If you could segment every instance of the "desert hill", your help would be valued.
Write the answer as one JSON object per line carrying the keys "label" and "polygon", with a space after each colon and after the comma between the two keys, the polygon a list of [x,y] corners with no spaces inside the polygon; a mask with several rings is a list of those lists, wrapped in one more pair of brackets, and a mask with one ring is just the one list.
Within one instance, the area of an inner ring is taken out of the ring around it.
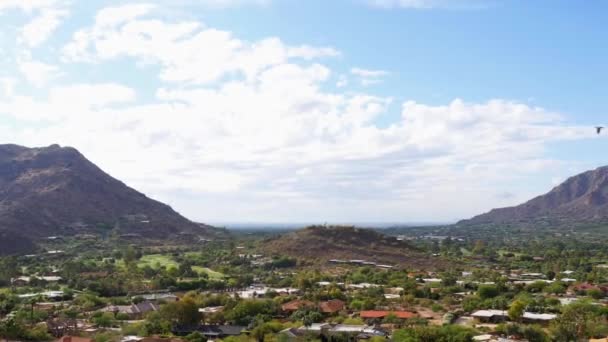
{"label": "desert hill", "polygon": [[292,232],[264,241],[261,249],[266,253],[274,255],[284,255],[299,259],[310,260],[323,263],[333,259],[348,260],[359,259],[378,263],[405,267],[415,269],[441,268],[447,265],[445,261],[421,252],[406,242],[400,241],[393,237],[382,234],[374,230],[340,226],[336,227],[313,226]]}
{"label": "desert hill", "polygon": [[73,235],[83,233],[103,233],[115,228],[122,234],[138,234],[146,238],[167,238],[183,232],[198,234],[204,234],[210,230],[210,226],[200,225],[185,218],[166,205],[150,198],[108,175],[73,148],[54,145],[42,148],[30,148],[14,145],[0,145],[0,236],[0,254],[26,252],[33,249],[33,242],[39,239],[55,235]]}
{"label": "desert hill", "polygon": [[603,223],[608,222],[608,165],[571,177],[545,194],[534,198],[518,206],[495,209],[467,220],[460,221],[457,225],[497,225],[504,224],[525,226],[542,224],[557,225],[577,225]]}

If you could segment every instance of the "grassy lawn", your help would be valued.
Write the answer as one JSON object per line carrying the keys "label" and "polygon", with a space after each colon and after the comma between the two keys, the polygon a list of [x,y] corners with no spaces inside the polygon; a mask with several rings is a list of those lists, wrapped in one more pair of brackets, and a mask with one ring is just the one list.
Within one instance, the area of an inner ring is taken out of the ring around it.
{"label": "grassy lawn", "polygon": [[200,275],[206,273],[209,277],[209,279],[219,280],[225,278],[224,274],[220,273],[221,272],[214,271],[208,268],[199,266],[192,266],[192,270],[196,272]]}
{"label": "grassy lawn", "polygon": [[151,254],[149,255],[144,255],[138,262],[138,267],[142,267],[149,266],[153,268],[156,268],[164,266],[168,269],[172,267],[178,268],[178,263],[174,261],[171,256],[159,254]]}
{"label": "grassy lawn", "polygon": [[[151,254],[142,256],[142,258],[138,260],[137,265],[140,269],[147,265],[155,269],[159,267],[165,266],[167,269],[171,267],[177,268],[178,266],[177,262],[174,261],[171,256],[167,255],[159,254]],[[125,263],[123,259],[121,259],[116,261],[116,266],[121,268],[125,268]]]}
{"label": "grassy lawn", "polygon": [[465,256],[471,256],[472,254],[472,252],[463,247],[460,248],[461,253]]}
{"label": "grassy lawn", "polygon": [[[146,266],[150,266],[151,268],[156,269],[163,266],[167,269],[173,267],[178,268],[179,266],[177,262],[170,255],[158,254],[148,254],[150,255],[145,255],[138,261],[137,265],[140,269]],[[224,279],[225,275],[221,273],[205,267],[199,266],[192,266],[193,271],[194,271],[200,275],[203,274],[207,274],[210,279],[219,280]],[[124,262],[125,261],[121,260],[117,263],[119,267],[124,267]]]}

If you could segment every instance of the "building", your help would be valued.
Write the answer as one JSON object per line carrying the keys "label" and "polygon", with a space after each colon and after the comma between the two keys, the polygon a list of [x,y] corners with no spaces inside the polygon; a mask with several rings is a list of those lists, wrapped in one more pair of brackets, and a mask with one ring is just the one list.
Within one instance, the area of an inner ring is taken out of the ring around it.
{"label": "building", "polygon": [[346,306],[346,304],[344,301],[335,299],[336,300],[332,300],[321,302],[319,304],[319,309],[322,313],[327,314],[334,314],[344,310]]}
{"label": "building", "polygon": [[199,308],[199,313],[206,314],[212,314],[216,313],[221,312],[224,310],[224,306],[215,306],[211,307]]}
{"label": "building", "polygon": [[[503,310],[494,310],[490,309],[488,310],[479,310],[473,313],[471,316],[478,319],[479,321],[489,323],[494,323],[503,322],[509,319],[507,311]],[[557,314],[524,312],[522,318],[524,322],[533,323],[545,323],[549,322],[557,317]]]}
{"label": "building", "polygon": [[507,311],[503,310],[498,310],[491,309],[487,310],[479,310],[473,313],[471,316],[477,319],[481,322],[488,323],[496,323],[505,321],[508,319],[508,315]]}
{"label": "building", "polygon": [[140,303],[128,305],[111,305],[100,310],[100,311],[105,312],[111,312],[115,314],[119,314],[119,313],[128,315],[130,319],[140,319],[144,317],[147,313],[160,310],[159,307],[155,302],[145,301]]}
{"label": "building", "polygon": [[282,305],[281,306],[281,310],[284,312],[288,313],[292,313],[301,309],[306,308],[313,308],[316,306],[313,302],[306,300],[295,299]]}
{"label": "building", "polygon": [[213,339],[224,338],[231,336],[238,336],[246,332],[246,327],[242,326],[232,325],[191,325],[189,326],[178,326],[173,329],[173,334],[180,336],[186,336],[195,332],[199,332],[209,339]]}
{"label": "building", "polygon": [[25,286],[27,285],[35,279],[37,280],[46,282],[51,283],[58,282],[62,280],[62,277],[58,276],[23,276],[11,279],[11,284],[14,286]]}
{"label": "building", "polygon": [[382,321],[384,319],[388,317],[393,316],[401,320],[405,320],[417,317],[419,316],[416,313],[407,311],[391,311],[371,310],[366,311],[362,311],[358,314],[362,319],[369,323]]}
{"label": "building", "polygon": [[71,336],[67,335],[69,336],[64,336],[54,341],[57,342],[93,342],[93,339],[89,338],[75,336]]}
{"label": "building", "polygon": [[280,334],[286,336],[291,340],[298,340],[305,336],[311,335],[318,336],[347,335],[356,340],[365,340],[375,336],[387,337],[388,333],[386,331],[371,326],[363,325],[350,325],[340,324],[316,323],[307,327],[305,326],[298,328],[291,328],[281,331]]}
{"label": "building", "polygon": [[132,299],[139,298],[137,297],[142,298],[146,301],[159,302],[174,302],[179,301],[179,297],[171,293],[157,293],[155,294],[146,294],[132,297],[134,298]]}
{"label": "building", "polygon": [[18,298],[25,299],[37,297],[42,297],[46,298],[50,300],[59,300],[65,298],[66,294],[62,291],[44,291],[46,292],[36,293],[30,293],[18,295]]}
{"label": "building", "polygon": [[522,318],[524,322],[533,323],[538,323],[545,324],[555,319],[557,316],[556,314],[542,313],[541,313],[524,312]]}

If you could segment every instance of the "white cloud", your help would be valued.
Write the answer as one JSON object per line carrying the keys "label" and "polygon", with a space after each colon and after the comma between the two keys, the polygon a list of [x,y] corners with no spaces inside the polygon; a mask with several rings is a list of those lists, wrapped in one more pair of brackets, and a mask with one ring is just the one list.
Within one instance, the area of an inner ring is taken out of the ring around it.
{"label": "white cloud", "polygon": [[491,0],[366,0],[372,7],[385,8],[423,9],[480,9],[491,5]]}
{"label": "white cloud", "polygon": [[38,10],[51,8],[63,2],[62,0],[2,0],[0,3],[0,15],[3,11],[12,10],[21,10],[29,13]]}
{"label": "white cloud", "polygon": [[64,19],[68,16],[69,12],[66,8],[66,1],[62,0],[2,0],[0,3],[0,15],[5,15],[8,10],[18,10],[23,11],[30,15],[36,15],[33,19],[21,28],[19,36],[19,42],[29,47],[35,47],[46,41],[59,26]]}
{"label": "white cloud", "polygon": [[[64,58],[69,61],[103,61],[125,56],[133,57],[147,64],[152,63],[160,64],[162,68],[159,78],[168,82],[188,82],[198,84],[212,83],[228,76],[242,74],[251,79],[268,67],[285,62],[293,58],[300,58],[307,60],[327,56],[335,56],[340,53],[331,47],[290,46],[283,43],[279,38],[273,37],[254,42],[248,42],[237,39],[230,32],[204,27],[198,22],[169,23],[155,19],[135,19],[150,13],[153,8],[145,5],[129,6],[104,9],[97,17],[93,27],[76,32],[72,40],[64,49]],[[123,13],[124,17],[116,17],[107,13]]]}
{"label": "white cloud", "polygon": [[384,70],[374,70],[358,68],[352,68],[351,71],[352,74],[360,77],[369,78],[377,78],[386,76],[390,73]]}
{"label": "white cloud", "polygon": [[389,72],[384,70],[374,70],[359,68],[352,68],[350,71],[352,75],[359,77],[359,81],[362,86],[368,86],[380,83],[383,81],[383,78],[389,75]]}
{"label": "white cloud", "polygon": [[233,7],[251,5],[269,5],[273,0],[196,0],[195,4],[209,7],[222,8]]}
{"label": "white cloud", "polygon": [[[87,126],[93,122],[93,113],[99,113],[105,110],[109,110],[115,105],[133,102],[136,97],[135,90],[122,85],[112,83],[94,84],[82,84],[51,87],[46,101],[36,101],[33,97],[20,95],[13,93],[7,95],[5,100],[0,105],[0,114],[13,116],[17,120],[25,122],[50,122],[70,127],[65,134],[70,135],[76,134],[68,131],[73,129],[73,125]],[[54,131],[58,127],[51,127],[50,132]],[[55,136],[56,139],[61,140],[61,136]],[[102,120],[105,118],[97,118]]]}
{"label": "white cloud", "polygon": [[29,59],[19,59],[17,62],[19,70],[23,74],[27,81],[37,87],[41,87],[46,85],[50,81],[59,75],[59,67],[42,62]]}
{"label": "white cloud", "polygon": [[[22,124],[23,129],[15,130],[0,125],[4,139],[28,145],[47,145],[55,142],[76,147],[111,174],[145,192],[169,200],[186,215],[201,220],[281,219],[296,220],[308,219],[397,220],[406,218],[439,220],[473,214],[505,201],[495,194],[515,193],[519,197],[529,194],[512,186],[519,178],[540,174],[563,163],[546,157],[545,148],[555,141],[593,137],[595,133],[587,127],[570,126],[559,114],[527,104],[499,99],[473,103],[457,99],[443,105],[431,105],[410,101],[402,103],[401,116],[391,124],[380,126],[376,123],[396,101],[391,98],[348,89],[348,78],[372,81],[386,77],[386,71],[355,68],[347,75],[336,75],[321,59],[339,55],[333,48],[287,44],[275,36],[247,42],[234,36],[232,32],[214,29],[196,21],[168,21],[159,18],[157,8],[146,4],[106,9],[97,13],[95,25],[76,32],[62,52],[66,62],[96,62],[107,68],[116,59],[155,66],[139,70],[147,76],[160,78],[162,85],[149,94],[149,86],[135,89],[116,83],[50,86],[46,97],[19,93],[7,80],[0,113]],[[334,92],[327,85],[338,81],[342,88]]]}
{"label": "white cloud", "polygon": [[2,91],[2,96],[5,97],[9,98],[14,96],[14,87],[17,82],[18,81],[14,78],[6,77],[0,77],[0,88]]}
{"label": "white cloud", "polygon": [[64,9],[43,9],[41,13],[22,28],[21,38],[24,43],[30,47],[35,47],[41,44],[47,40],[58,27],[62,21],[70,13]]}
{"label": "white cloud", "polygon": [[124,23],[126,23],[137,18],[145,15],[149,13],[157,7],[153,4],[147,4],[144,3],[140,4],[127,4],[122,6],[105,8],[99,11],[96,16],[96,24],[98,29],[107,28],[112,28]]}
{"label": "white cloud", "polygon": [[346,87],[349,83],[348,78],[344,75],[340,75],[337,82],[336,81],[336,86],[337,88],[341,88]]}

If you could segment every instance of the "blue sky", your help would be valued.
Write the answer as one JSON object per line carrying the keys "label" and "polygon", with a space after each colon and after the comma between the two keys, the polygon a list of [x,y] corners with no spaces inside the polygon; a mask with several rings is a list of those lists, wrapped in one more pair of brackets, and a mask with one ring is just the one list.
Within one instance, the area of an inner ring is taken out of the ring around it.
{"label": "blue sky", "polygon": [[596,136],[593,126],[608,123],[605,107],[608,47],[602,43],[608,31],[603,15],[607,9],[605,2],[540,1],[490,0],[225,0],[137,1],[1,0],[0,7],[0,131],[5,141],[36,147],[56,143],[75,146],[98,165],[135,188],[168,203],[188,217],[205,222],[282,221],[320,222],[395,221],[452,221],[497,207],[516,204],[547,190],[570,175],[606,164],[607,135]]}

